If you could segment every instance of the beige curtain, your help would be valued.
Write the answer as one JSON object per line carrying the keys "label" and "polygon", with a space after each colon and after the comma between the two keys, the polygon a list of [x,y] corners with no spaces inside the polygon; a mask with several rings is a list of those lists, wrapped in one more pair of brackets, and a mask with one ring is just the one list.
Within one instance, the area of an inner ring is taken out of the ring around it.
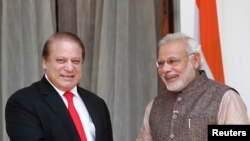
{"label": "beige curtain", "polygon": [[33,82],[39,80],[43,73],[41,67],[41,56],[41,52],[45,39],[55,31],[53,27],[53,21],[54,7],[52,7],[52,1],[50,0],[2,0],[1,31],[1,94],[1,123],[2,125],[0,130],[2,135],[0,140],[4,141],[8,141],[8,137],[6,135],[4,114],[5,104],[8,97],[16,90],[29,85]]}
{"label": "beige curtain", "polygon": [[158,94],[158,79],[155,66],[157,38],[155,10],[156,12],[157,7],[153,0],[1,0],[1,29],[0,37],[1,47],[0,54],[1,58],[0,63],[1,74],[0,99],[1,115],[0,130],[1,140],[5,141],[9,140],[6,134],[4,114],[5,104],[8,97],[15,91],[21,88],[29,85],[33,82],[39,80],[43,74],[41,63],[41,52],[45,41],[53,32],[60,31],[69,31],[78,34],[82,39],[86,47],[86,55],[83,71],[84,77],[81,83],[82,87],[94,92],[105,100],[110,111],[112,121],[114,141],[131,141],[135,140],[141,123],[146,105],[152,98]]}

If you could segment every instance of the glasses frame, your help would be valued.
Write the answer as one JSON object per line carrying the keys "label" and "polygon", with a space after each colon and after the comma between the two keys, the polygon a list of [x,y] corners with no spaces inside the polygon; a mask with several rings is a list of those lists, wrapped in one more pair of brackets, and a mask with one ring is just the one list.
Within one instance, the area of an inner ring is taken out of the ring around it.
{"label": "glasses frame", "polygon": [[[191,55],[196,54],[193,52],[191,53],[190,53],[182,57],[176,58],[178,57],[172,57],[172,60],[171,57],[164,60],[164,62],[163,66],[161,67],[160,66],[158,62],[158,61],[162,61],[164,59],[158,60],[160,59],[157,59],[156,64],[157,68],[161,68],[166,64],[165,63],[166,63],[171,66],[178,66],[182,59],[183,59],[190,56]],[[174,64],[168,63],[172,61],[176,61],[177,64],[173,63]]]}

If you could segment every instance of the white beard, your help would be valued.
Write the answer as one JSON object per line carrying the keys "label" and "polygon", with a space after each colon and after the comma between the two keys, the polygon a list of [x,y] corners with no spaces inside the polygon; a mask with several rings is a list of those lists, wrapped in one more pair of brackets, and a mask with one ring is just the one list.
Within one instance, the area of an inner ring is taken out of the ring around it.
{"label": "white beard", "polygon": [[192,67],[192,65],[191,61],[189,61],[187,66],[183,73],[180,75],[179,80],[175,81],[177,82],[169,83],[165,80],[164,75],[161,76],[161,78],[165,84],[167,88],[169,91],[173,91],[176,92],[181,91],[194,79],[196,74],[196,70]]}

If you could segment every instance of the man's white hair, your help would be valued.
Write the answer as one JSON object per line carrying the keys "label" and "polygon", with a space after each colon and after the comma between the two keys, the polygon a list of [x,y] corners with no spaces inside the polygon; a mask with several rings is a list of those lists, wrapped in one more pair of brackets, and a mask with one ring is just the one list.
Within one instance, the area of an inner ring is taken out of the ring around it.
{"label": "man's white hair", "polygon": [[187,46],[186,46],[187,48],[186,49],[188,53],[199,53],[201,56],[200,69],[202,65],[204,61],[204,60],[202,56],[201,47],[201,45],[191,37],[185,34],[180,32],[178,32],[174,33],[168,34],[160,40],[158,46],[160,47],[165,44],[171,41],[176,40],[183,40],[183,42],[185,42]]}

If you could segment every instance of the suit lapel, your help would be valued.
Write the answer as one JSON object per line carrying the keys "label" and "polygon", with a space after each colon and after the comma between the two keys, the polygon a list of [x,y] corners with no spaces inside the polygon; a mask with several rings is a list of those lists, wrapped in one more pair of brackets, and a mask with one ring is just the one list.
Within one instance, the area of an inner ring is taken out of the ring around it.
{"label": "suit lapel", "polygon": [[78,88],[78,90],[77,88],[79,94],[83,100],[90,116],[95,126],[96,140],[98,139],[100,135],[100,131],[101,127],[100,128],[101,123],[100,125],[100,120],[98,120],[98,115],[96,114],[97,110],[96,112],[93,107],[95,107],[96,106],[94,102],[94,100],[93,102],[89,96],[89,93],[83,90]]}
{"label": "suit lapel", "polygon": [[73,122],[68,112],[67,108],[64,103],[61,97],[60,96],[53,87],[46,79],[44,76],[41,81],[40,86],[41,94],[42,94],[44,99],[49,106],[55,113],[61,121],[67,131],[71,137],[73,141],[78,141],[79,139],[79,137]]}

